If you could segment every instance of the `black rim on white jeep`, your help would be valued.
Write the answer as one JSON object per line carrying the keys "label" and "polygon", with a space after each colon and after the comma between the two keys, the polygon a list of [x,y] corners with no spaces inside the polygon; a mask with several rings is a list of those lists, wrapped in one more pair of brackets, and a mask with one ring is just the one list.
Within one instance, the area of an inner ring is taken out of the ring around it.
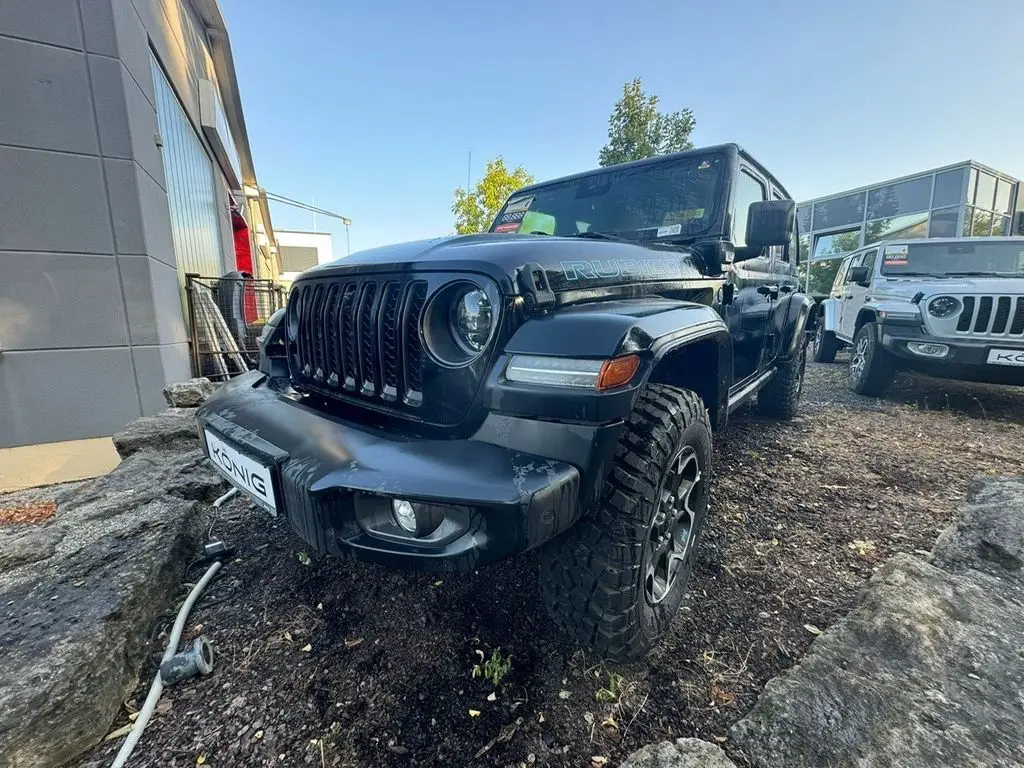
{"label": "black rim on white jeep", "polygon": [[684,446],[671,461],[662,481],[658,496],[659,503],[653,517],[645,549],[645,596],[651,605],[659,603],[672,591],[678,577],[686,572],[686,562],[692,554],[695,529],[696,513],[690,502],[700,494],[698,488],[703,479],[697,453],[691,445]]}

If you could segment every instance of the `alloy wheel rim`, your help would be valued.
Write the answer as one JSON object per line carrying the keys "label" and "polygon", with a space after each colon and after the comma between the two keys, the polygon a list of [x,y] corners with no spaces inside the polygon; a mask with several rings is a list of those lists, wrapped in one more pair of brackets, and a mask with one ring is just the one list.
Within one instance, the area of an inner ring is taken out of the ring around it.
{"label": "alloy wheel rim", "polygon": [[814,337],[814,352],[816,357],[823,347],[824,337],[824,328],[822,324],[819,324]]}
{"label": "alloy wheel rim", "polygon": [[658,492],[658,503],[646,541],[644,589],[648,602],[652,604],[660,603],[669,595],[692,555],[697,513],[693,506],[702,481],[702,473],[696,453],[692,446],[684,446],[670,462]]}
{"label": "alloy wheel rim", "polygon": [[867,350],[868,346],[868,339],[862,336],[857,342],[852,357],[851,355],[850,369],[852,377],[856,379],[860,378],[866,363]]}

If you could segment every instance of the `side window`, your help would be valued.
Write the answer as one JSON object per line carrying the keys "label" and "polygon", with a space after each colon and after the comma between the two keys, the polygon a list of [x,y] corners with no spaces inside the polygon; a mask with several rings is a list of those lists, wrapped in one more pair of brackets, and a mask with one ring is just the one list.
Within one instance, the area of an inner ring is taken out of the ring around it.
{"label": "side window", "polygon": [[875,272],[875,267],[878,255],[878,249],[872,249],[865,254],[862,265],[868,268],[869,276],[873,276]]}
{"label": "side window", "polygon": [[836,292],[844,283],[845,279],[852,257],[847,257],[841,264],[836,274],[832,288],[832,292]]}
{"label": "side window", "polygon": [[860,266],[862,265],[864,258],[864,254],[857,254],[852,257],[845,271],[843,283],[847,285],[850,281],[850,272],[853,267]]}
{"label": "side window", "polygon": [[766,189],[763,183],[746,171],[741,170],[736,183],[736,191],[734,196],[735,206],[733,243],[736,248],[745,247],[746,243],[745,239],[750,203],[759,202],[767,199]]}

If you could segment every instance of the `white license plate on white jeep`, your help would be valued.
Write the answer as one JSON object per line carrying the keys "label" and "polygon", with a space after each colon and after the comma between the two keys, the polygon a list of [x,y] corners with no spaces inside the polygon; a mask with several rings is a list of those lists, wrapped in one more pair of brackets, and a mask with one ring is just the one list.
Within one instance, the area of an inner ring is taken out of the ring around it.
{"label": "white license plate on white jeep", "polygon": [[210,457],[216,467],[230,482],[253,498],[256,502],[272,513],[277,515],[277,508],[270,468],[249,457],[207,429],[204,430]]}
{"label": "white license plate on white jeep", "polygon": [[991,364],[1013,366],[1020,366],[1024,367],[1024,350],[991,349],[988,353],[987,363]]}

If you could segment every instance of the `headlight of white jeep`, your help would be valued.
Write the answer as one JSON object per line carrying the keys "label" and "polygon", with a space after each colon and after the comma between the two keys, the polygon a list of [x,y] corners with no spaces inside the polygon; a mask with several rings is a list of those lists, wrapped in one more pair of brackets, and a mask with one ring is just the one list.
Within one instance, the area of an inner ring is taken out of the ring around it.
{"label": "headlight of white jeep", "polygon": [[937,318],[946,318],[951,317],[960,312],[962,305],[959,299],[951,296],[939,296],[931,300],[928,304],[928,313]]}

